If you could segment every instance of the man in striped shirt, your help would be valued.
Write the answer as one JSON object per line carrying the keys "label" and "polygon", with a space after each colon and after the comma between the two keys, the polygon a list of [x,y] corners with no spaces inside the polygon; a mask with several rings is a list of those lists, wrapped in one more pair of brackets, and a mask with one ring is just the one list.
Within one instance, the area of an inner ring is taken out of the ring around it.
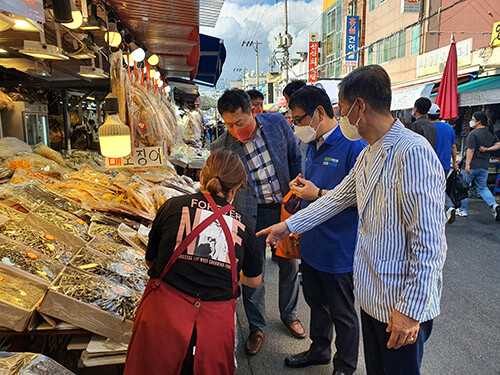
{"label": "man in striped shirt", "polygon": [[442,283],[442,270],[446,256],[445,215],[443,208],[445,196],[445,182],[440,163],[429,142],[421,136],[405,128],[399,121],[393,119],[390,112],[391,96],[390,78],[384,69],[376,64],[359,68],[347,75],[339,85],[339,105],[342,117],[340,122],[341,130],[348,139],[355,140],[361,137],[370,144],[362,151],[349,175],[331,191],[287,220],[262,231],[257,235],[268,234],[268,244],[276,244],[291,233],[304,233],[334,216],[353,204],[357,204],[359,217],[353,276],[356,296],[360,305],[366,367],[368,374],[420,374],[424,343],[430,335],[434,318],[438,315]]}

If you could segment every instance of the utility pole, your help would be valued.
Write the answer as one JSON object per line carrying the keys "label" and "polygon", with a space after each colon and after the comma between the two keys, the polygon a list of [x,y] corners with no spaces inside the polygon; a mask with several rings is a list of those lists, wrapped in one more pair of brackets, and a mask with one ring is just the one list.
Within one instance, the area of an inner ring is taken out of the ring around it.
{"label": "utility pole", "polygon": [[292,45],[293,41],[292,36],[288,32],[288,23],[287,4],[287,0],[284,0],[285,8],[285,33],[282,37],[281,32],[276,39],[276,47],[282,54],[281,64],[280,65],[283,71],[282,78],[282,85],[285,86],[288,84],[289,80],[289,57],[290,59],[289,50]]}
{"label": "utility pole", "polygon": [[256,41],[243,41],[242,43],[242,47],[244,46],[249,47],[249,46],[253,47],[254,50],[256,54],[256,88],[258,91],[259,87],[259,46],[263,43]]}

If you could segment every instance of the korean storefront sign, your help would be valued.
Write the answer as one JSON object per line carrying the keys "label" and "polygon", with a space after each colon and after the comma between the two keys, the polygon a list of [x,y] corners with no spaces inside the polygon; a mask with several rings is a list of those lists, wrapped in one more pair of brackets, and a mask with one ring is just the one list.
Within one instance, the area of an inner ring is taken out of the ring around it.
{"label": "korean storefront sign", "polygon": [[356,66],[358,62],[358,55],[357,51],[358,47],[359,21],[359,16],[347,16],[346,21],[346,47],[345,51],[346,55],[345,61],[345,65]]}
{"label": "korean storefront sign", "polygon": [[[450,46],[446,46],[441,48],[431,51],[417,57],[417,77],[420,77],[429,75],[443,73],[449,53]],[[472,43],[473,39],[470,38],[456,43],[457,55],[457,65],[458,69],[472,64]]]}
{"label": "korean storefront sign", "polygon": [[490,45],[491,47],[500,46],[500,22],[497,22],[493,24],[492,36]]}
{"label": "korean storefront sign", "polygon": [[317,69],[319,61],[319,37],[318,33],[309,33],[309,47],[308,70],[308,82],[318,82],[318,71]]}
{"label": "korean storefront sign", "polygon": [[401,13],[416,13],[420,12],[421,2],[421,0],[401,0]]}
{"label": "korean storefront sign", "polygon": [[21,16],[43,23],[45,22],[43,4],[43,0],[0,0],[0,10],[1,10]]}
{"label": "korean storefront sign", "polygon": [[105,168],[128,168],[151,167],[163,166],[165,158],[163,146],[156,146],[154,147],[145,147],[133,148],[132,152],[129,156],[118,158],[105,158]]}

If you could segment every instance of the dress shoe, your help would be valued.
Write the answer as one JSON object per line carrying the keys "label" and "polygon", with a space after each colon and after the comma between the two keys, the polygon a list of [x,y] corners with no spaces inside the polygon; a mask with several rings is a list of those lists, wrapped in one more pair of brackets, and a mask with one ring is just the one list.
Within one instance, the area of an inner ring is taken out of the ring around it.
{"label": "dress shoe", "polygon": [[285,358],[285,366],[293,368],[301,368],[313,365],[325,365],[330,363],[331,361],[328,357],[327,359],[315,358],[310,358],[310,351],[306,351],[295,355]]}
{"label": "dress shoe", "polygon": [[288,322],[283,321],[283,322],[292,335],[296,337],[297,338],[302,339],[306,337],[306,332],[302,324],[298,318],[296,318]]}
{"label": "dress shoe", "polygon": [[246,342],[245,348],[245,352],[249,355],[254,355],[258,354],[261,350],[264,342],[265,334],[261,331],[255,331],[250,334]]}

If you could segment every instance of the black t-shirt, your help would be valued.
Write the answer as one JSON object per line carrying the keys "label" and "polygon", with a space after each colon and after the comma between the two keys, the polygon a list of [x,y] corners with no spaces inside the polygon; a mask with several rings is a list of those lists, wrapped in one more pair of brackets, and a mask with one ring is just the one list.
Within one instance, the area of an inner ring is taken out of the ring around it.
{"label": "black t-shirt", "polygon": [[471,161],[470,169],[489,169],[489,164],[490,156],[491,152],[479,152],[479,148],[482,146],[486,147],[490,147],[498,142],[498,138],[494,135],[486,128],[478,128],[469,133],[466,142],[466,149],[474,149],[474,155]]}
{"label": "black t-shirt", "polygon": [[[186,294],[205,301],[219,301],[230,300],[233,296],[230,263],[227,242],[220,223],[216,221],[206,228],[188,247],[171,267],[164,279],[165,282]],[[196,226],[213,213],[212,209],[202,193],[171,198],[160,208],[153,223],[149,236],[149,241],[146,254],[146,259],[154,263],[148,273],[151,277],[159,277],[175,249],[181,242]],[[243,270],[243,274],[248,277],[255,277],[260,275],[262,271],[262,258],[258,255],[256,238],[254,233],[246,223],[245,219],[233,209],[223,216],[232,234],[234,242],[238,271]],[[222,208],[228,204],[223,198],[212,195],[217,205]]]}
{"label": "black t-shirt", "polygon": [[416,120],[411,124],[411,130],[425,137],[434,148],[436,141],[436,130],[435,125],[426,118],[422,116]]}

